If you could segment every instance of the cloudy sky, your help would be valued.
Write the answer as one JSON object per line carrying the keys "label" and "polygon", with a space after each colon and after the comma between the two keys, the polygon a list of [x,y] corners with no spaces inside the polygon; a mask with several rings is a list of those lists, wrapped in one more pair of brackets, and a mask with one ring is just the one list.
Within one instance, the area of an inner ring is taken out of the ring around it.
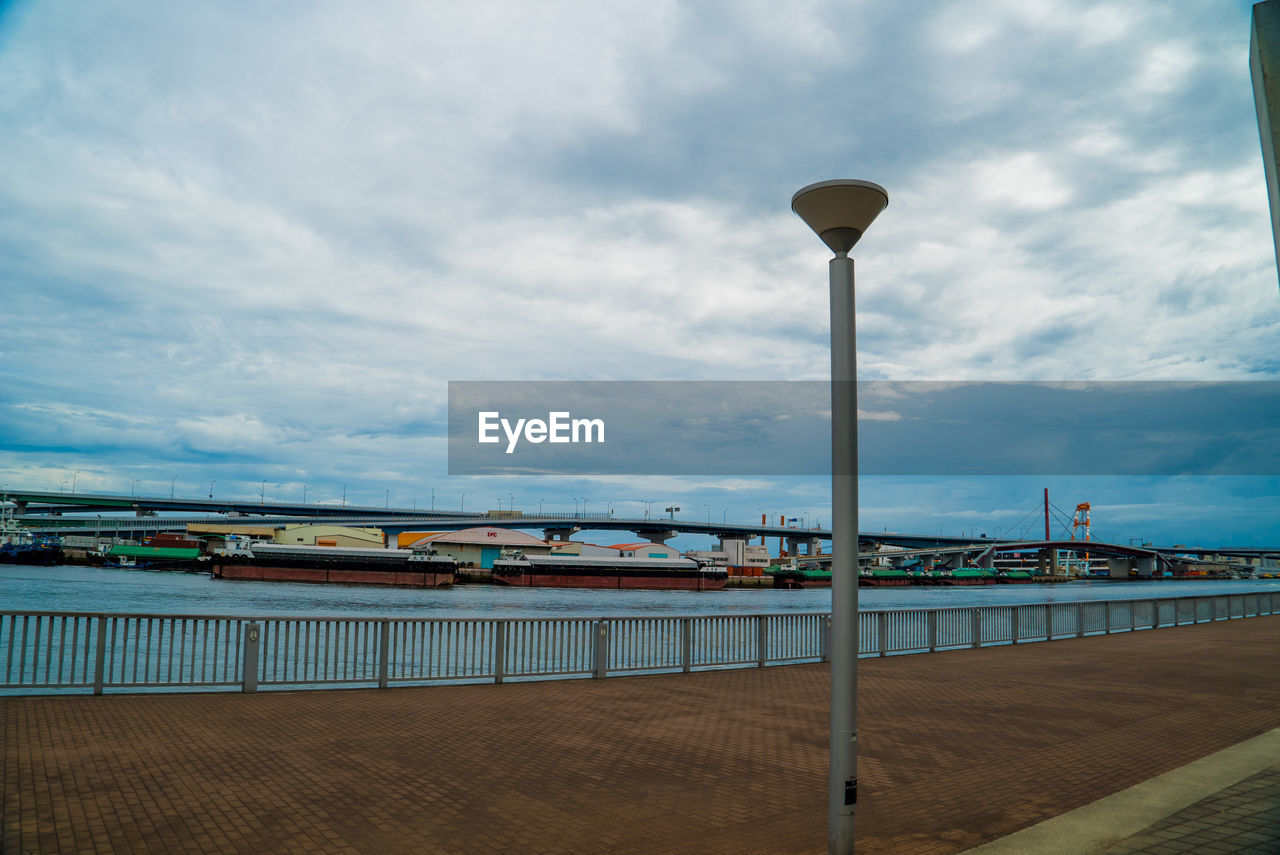
{"label": "cloudy sky", "polygon": [[[641,498],[684,507],[686,516],[753,520],[763,512],[830,521],[822,479],[448,477],[445,445],[448,380],[817,380],[829,371],[825,249],[788,208],[795,189],[826,177],[869,178],[888,189],[891,204],[857,248],[860,376],[904,380],[1275,380],[1280,373],[1280,298],[1247,60],[1250,4],[1133,2],[616,2],[120,3],[0,3],[0,481],[21,488],[163,493],[276,498],[352,502],[447,507],[537,506],[639,512]],[[910,531],[1014,530],[1047,485],[1059,507],[1093,501],[1096,532],[1118,541],[1280,543],[1280,488],[1265,477],[1050,478],[874,477],[862,483],[862,528]]]}

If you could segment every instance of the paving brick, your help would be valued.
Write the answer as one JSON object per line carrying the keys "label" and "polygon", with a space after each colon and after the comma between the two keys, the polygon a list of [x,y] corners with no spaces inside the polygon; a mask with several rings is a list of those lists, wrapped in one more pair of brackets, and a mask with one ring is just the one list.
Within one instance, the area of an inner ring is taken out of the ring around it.
{"label": "paving brick", "polygon": [[[826,665],[572,681],[378,690],[0,699],[0,852],[257,852],[814,853],[825,851],[828,676]],[[957,852],[1065,812],[1280,725],[1280,616],[1036,644],[862,661],[860,668],[860,772],[858,836],[860,851],[930,855]]]}

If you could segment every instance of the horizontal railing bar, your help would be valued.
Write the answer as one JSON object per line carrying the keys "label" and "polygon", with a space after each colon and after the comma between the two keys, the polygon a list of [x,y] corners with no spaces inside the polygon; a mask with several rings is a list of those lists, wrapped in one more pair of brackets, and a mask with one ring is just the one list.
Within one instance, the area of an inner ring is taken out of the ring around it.
{"label": "horizontal railing bar", "polygon": [[[825,660],[830,614],[812,612],[659,616],[486,618],[157,615],[140,613],[18,611],[0,612],[0,650],[5,670],[0,686],[4,691],[201,688],[367,685],[605,676],[612,674],[673,673]],[[1280,590],[1232,593],[999,605],[885,609],[859,613],[859,656],[881,656],[1064,639],[1275,614]]]}
{"label": "horizontal railing bar", "polygon": [[[803,612],[732,614],[664,614],[660,616],[640,617],[633,615],[604,615],[585,617],[506,618],[490,617],[392,617],[355,614],[307,616],[254,614],[250,615],[222,614],[72,611],[0,610],[0,616],[85,617],[163,619],[258,621],[370,622],[417,623],[489,623],[598,621],[707,619],[730,618],[783,617],[793,615],[829,615],[829,612]],[[1269,589],[1225,594],[1170,594],[1108,600],[1095,599],[1021,603],[1018,607],[1071,606],[1107,603],[1148,603],[1154,600],[1172,601],[1275,594],[1280,597],[1280,590]],[[1009,608],[1011,604],[991,604],[980,606],[945,606],[928,609],[913,607],[860,610],[860,614],[927,612],[968,612],[974,609]]]}

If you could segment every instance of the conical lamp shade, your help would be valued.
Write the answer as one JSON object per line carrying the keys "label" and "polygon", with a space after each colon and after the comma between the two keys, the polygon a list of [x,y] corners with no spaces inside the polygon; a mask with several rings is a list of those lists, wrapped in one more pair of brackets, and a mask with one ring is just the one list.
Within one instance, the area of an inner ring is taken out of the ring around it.
{"label": "conical lamp shade", "polygon": [[802,188],[792,197],[792,209],[838,255],[847,254],[878,215],[888,205],[888,196],[884,188],[871,182],[852,179],[839,179],[815,183]]}

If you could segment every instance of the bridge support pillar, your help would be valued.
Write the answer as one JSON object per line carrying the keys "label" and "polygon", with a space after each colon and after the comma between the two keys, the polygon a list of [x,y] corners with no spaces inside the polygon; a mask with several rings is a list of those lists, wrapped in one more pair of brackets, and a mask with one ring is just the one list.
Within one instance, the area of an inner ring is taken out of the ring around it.
{"label": "bridge support pillar", "polygon": [[1140,577],[1149,578],[1154,575],[1156,568],[1156,560],[1154,556],[1141,556],[1136,561],[1136,569]]}
{"label": "bridge support pillar", "polygon": [[1041,572],[1053,576],[1058,576],[1062,572],[1060,568],[1058,550],[1055,548],[1040,551],[1038,563]]}
{"label": "bridge support pillar", "polygon": [[569,540],[573,534],[581,530],[579,526],[566,526],[568,527],[544,528],[544,540],[565,542]]}
{"label": "bridge support pillar", "polygon": [[787,554],[793,556],[814,556],[818,554],[819,539],[814,537],[787,537]]}
{"label": "bridge support pillar", "polygon": [[656,530],[634,531],[636,535],[652,543],[660,544],[677,536],[677,531],[669,529],[663,529],[661,530]]}
{"label": "bridge support pillar", "polygon": [[978,560],[978,566],[985,569],[994,569],[994,553],[990,551],[987,551],[980,556]]}
{"label": "bridge support pillar", "polygon": [[1113,579],[1126,579],[1130,577],[1130,570],[1133,566],[1131,561],[1126,558],[1108,557],[1109,576]]}

